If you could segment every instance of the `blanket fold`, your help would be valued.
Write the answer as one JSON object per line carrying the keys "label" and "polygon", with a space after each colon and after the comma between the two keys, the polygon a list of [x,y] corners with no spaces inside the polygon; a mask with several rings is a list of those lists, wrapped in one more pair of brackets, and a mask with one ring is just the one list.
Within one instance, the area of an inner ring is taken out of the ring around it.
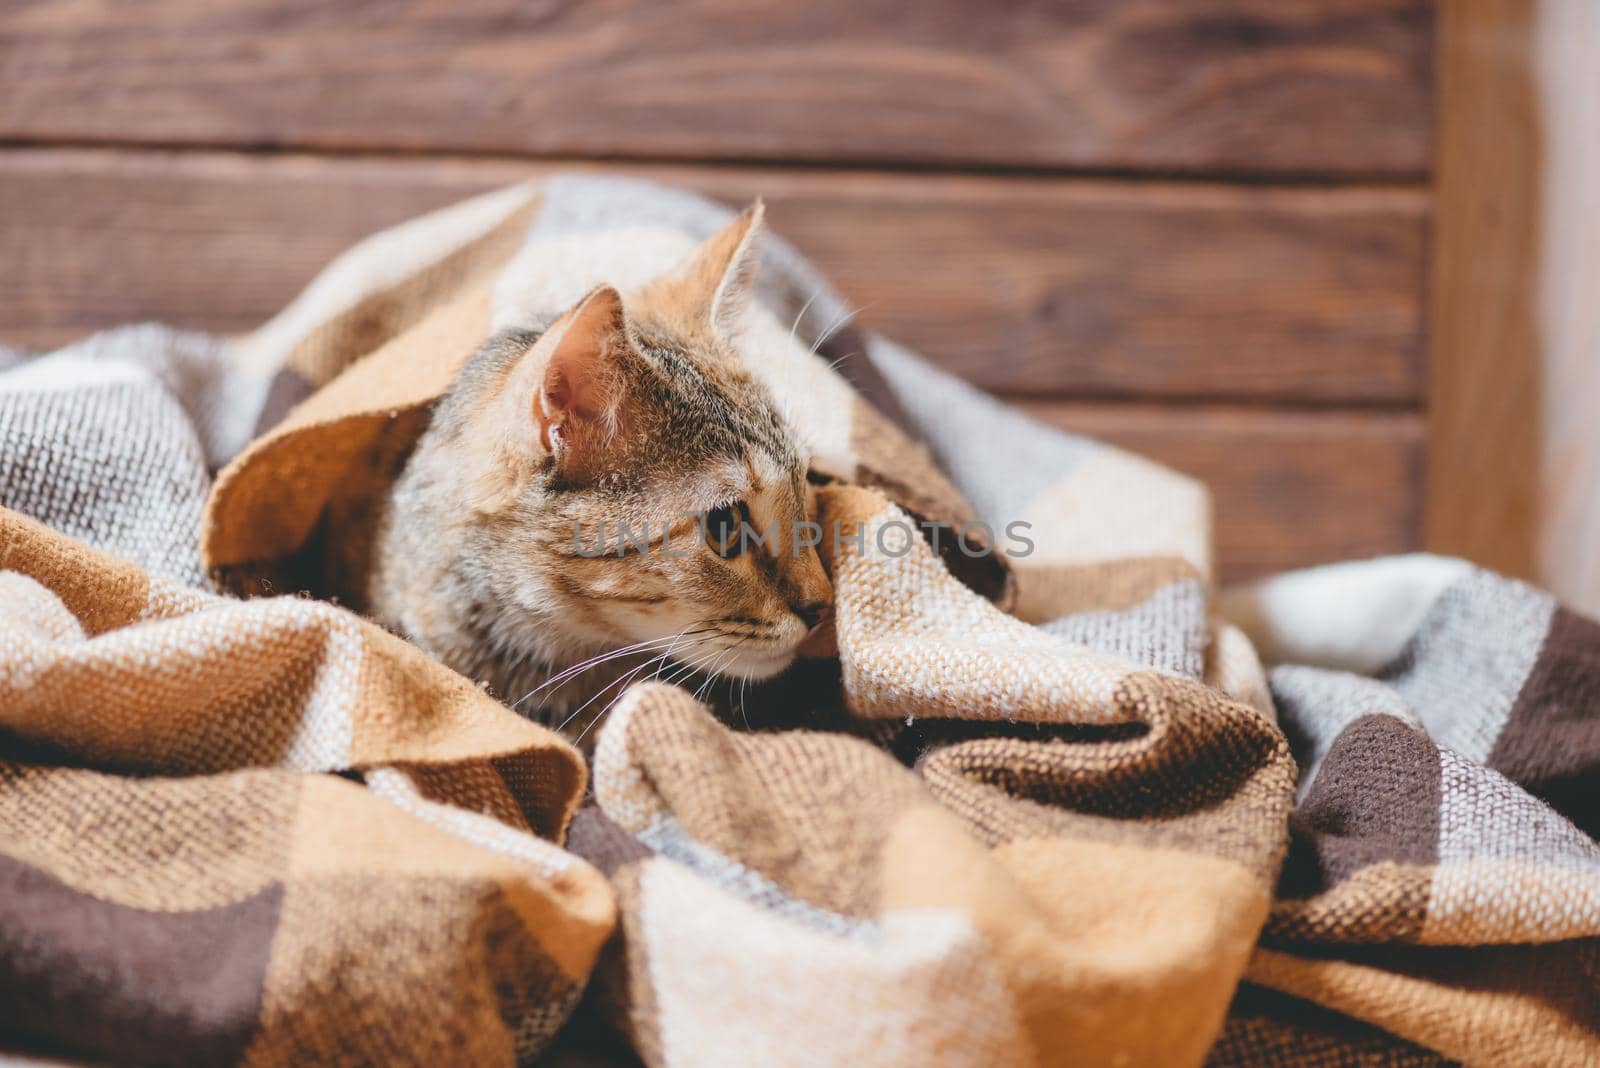
{"label": "blanket fold", "polygon": [[1590,1063],[1600,1058],[1600,627],[1534,589],[1455,561],[1422,555],[1310,569],[1218,596],[1212,585],[1211,502],[1204,486],[1134,455],[1039,425],[870,332],[836,329],[849,309],[797,252],[775,239],[763,250],[757,313],[740,353],[782,399],[812,448],[825,528],[861,531],[819,546],[834,583],[837,653],[710,702],[661,682],[631,685],[599,723],[592,775],[572,745],[359,616],[373,512],[461,362],[522,309],[605,280],[581,277],[585,234],[627,227],[645,248],[688,248],[731,217],[720,205],[639,182],[568,175],[491,193],[375,236],[345,254],[275,319],[245,338],[215,339],[148,326],[114,331],[0,374],[0,1042],[61,1057],[167,1063],[525,1064],[574,1038],[568,1020],[584,991],[648,1065],[893,1065]]}
{"label": "blanket fold", "polygon": [[[1294,778],[1287,745],[1261,713],[1190,680],[1097,652],[1015,622],[956,582],[920,541],[878,548],[872,521],[905,516],[877,494],[847,488],[825,495],[823,515],[864,520],[870,537],[831,551],[847,704],[854,715],[1006,718],[1056,728],[1038,740],[1003,736],[925,745],[912,770],[858,739],[803,731],[753,736],[730,732],[680,689],[633,687],[604,727],[595,763],[599,810],[648,849],[611,869],[623,912],[630,1021],[638,1043],[662,1063],[754,1063],[776,1034],[806,1035],[814,1063],[879,1063],[890,1047],[895,1063],[1042,1064],[1070,1055],[1092,1063],[1196,1063],[1211,1043],[1267,910]],[[893,576],[900,596],[887,599],[881,584]]]}
{"label": "blanket fold", "polygon": [[526,1058],[542,1047],[579,996],[615,912],[603,878],[557,845],[585,788],[586,768],[571,745],[515,715],[401,641],[334,607],[293,597],[236,602],[152,576],[3,509],[0,516],[0,1030],[59,1054],[165,1063],[261,1063]]}

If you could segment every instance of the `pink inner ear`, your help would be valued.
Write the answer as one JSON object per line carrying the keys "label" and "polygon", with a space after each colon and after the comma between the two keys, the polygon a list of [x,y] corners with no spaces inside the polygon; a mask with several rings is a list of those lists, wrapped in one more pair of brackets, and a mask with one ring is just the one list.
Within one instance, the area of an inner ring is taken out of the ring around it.
{"label": "pink inner ear", "polygon": [[539,427],[541,445],[548,451],[560,437],[559,422],[561,416],[569,407],[569,394],[564,375],[552,366],[547,372],[540,390],[535,398],[534,411]]}
{"label": "pink inner ear", "polygon": [[553,364],[547,371],[543,388],[544,404],[553,411],[566,411],[572,406],[571,391],[564,372]]}
{"label": "pink inner ear", "polygon": [[570,321],[559,326],[534,405],[542,442],[547,450],[557,441],[571,436],[566,422],[573,419],[606,424],[611,430],[621,398],[621,374],[614,361],[622,358],[627,342],[620,298],[613,289],[601,288],[586,298],[570,314]]}
{"label": "pink inner ear", "polygon": [[547,404],[555,411],[586,419],[600,419],[607,415],[612,405],[610,380],[613,376],[607,362],[607,345],[605,339],[579,338],[575,344],[564,341],[552,357],[546,372],[543,389]]}

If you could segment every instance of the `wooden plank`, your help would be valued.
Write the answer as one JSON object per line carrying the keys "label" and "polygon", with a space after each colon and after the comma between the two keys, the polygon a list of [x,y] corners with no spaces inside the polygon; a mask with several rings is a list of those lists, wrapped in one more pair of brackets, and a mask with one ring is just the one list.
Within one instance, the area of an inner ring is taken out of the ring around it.
{"label": "wooden plank", "polygon": [[1485,0],[1446,7],[1443,18],[1441,147],[1434,311],[1436,396],[1430,410],[1430,433],[1437,446],[1430,455],[1427,536],[1431,546],[1537,582],[1577,609],[1600,615],[1600,332],[1600,54],[1600,6],[1584,0]]}
{"label": "wooden plank", "polygon": [[1542,6],[1538,32],[1545,143],[1543,218],[1544,247],[1540,275],[1544,348],[1542,374],[1541,522],[1537,578],[1572,607],[1600,618],[1600,393],[1600,259],[1595,253],[1600,247],[1600,5],[1568,0]]}
{"label": "wooden plank", "polygon": [[775,226],[795,240],[860,309],[860,323],[919,348],[937,362],[992,390],[1095,396],[1238,397],[1410,404],[1421,396],[1427,198],[1404,190],[1299,190],[1163,184],[853,176],[830,179],[801,175],[705,183],[724,196],[764,189]]}
{"label": "wooden plank", "polygon": [[[860,311],[858,319],[991,389],[1061,396],[1239,398],[1407,405],[1420,398],[1426,197],[1406,190],[1320,190],[1094,181],[654,166],[608,170],[678,182],[736,202],[764,194],[773,226],[807,253]],[[276,311],[328,260],[360,236],[482,189],[546,173],[548,168],[490,160],[388,159],[43,149],[0,152],[0,258],[10,278],[0,289],[0,340],[45,346],[115,323],[152,318],[220,332],[246,330]]]}
{"label": "wooden plank", "polygon": [[246,145],[687,159],[778,160],[1132,170],[1417,175],[1429,166],[1432,0],[1078,0],[1072,3],[855,0],[705,0],[527,4],[519,0],[332,4],[316,0],[151,0],[142,3],[0,4],[0,138],[226,146]]}
{"label": "wooden plank", "polygon": [[1442,17],[1441,84],[1443,99],[1433,302],[1433,360],[1426,535],[1430,549],[1471,559],[1501,572],[1528,579],[1535,578],[1538,529],[1542,352],[1537,308],[1541,234],[1541,128],[1530,28],[1536,0],[1490,0],[1469,5],[1447,5]]}
{"label": "wooden plank", "polygon": [[1422,418],[1414,413],[1296,412],[1221,407],[1193,408],[1144,405],[1023,404],[1026,409],[1046,422],[1126,448],[1201,479],[1213,494],[1219,572],[1223,581],[1238,581],[1285,569],[1339,560],[1415,550],[1420,544],[1421,481],[1424,444]]}

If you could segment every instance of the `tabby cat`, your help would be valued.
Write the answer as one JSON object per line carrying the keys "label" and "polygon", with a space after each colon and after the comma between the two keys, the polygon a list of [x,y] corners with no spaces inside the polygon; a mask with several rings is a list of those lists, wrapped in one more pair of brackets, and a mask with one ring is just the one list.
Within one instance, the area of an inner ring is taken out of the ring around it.
{"label": "tabby cat", "polygon": [[[830,583],[809,538],[790,535],[812,517],[806,452],[769,392],[740,365],[738,327],[750,299],[762,213],[759,202],[699,247],[677,268],[625,293],[602,284],[540,329],[503,329],[480,347],[443,398],[389,498],[376,537],[368,600],[377,619],[510,702],[557,712],[595,702],[603,686],[621,692],[620,671],[763,679],[784,670],[831,603]],[[597,659],[611,671],[567,670]],[[624,524],[634,538],[618,552]]]}

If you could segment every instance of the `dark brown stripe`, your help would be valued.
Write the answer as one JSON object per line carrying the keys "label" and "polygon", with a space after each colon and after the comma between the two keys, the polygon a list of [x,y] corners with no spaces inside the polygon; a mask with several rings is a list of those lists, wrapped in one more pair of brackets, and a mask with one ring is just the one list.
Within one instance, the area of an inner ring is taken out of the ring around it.
{"label": "dark brown stripe", "polygon": [[659,604],[669,600],[666,595],[651,595],[647,596],[615,594],[603,594],[590,591],[587,595],[590,599],[599,601],[618,602],[647,605]]}
{"label": "dark brown stripe", "polygon": [[155,912],[113,904],[75,890],[42,871],[14,858],[0,856],[0,1032],[77,1056],[107,1059],[115,1063],[222,1064],[237,1062],[255,1032],[269,953],[279,918],[285,888],[277,883],[236,904],[208,910]]}
{"label": "dark brown stripe", "polygon": [[1250,984],[1240,985],[1222,1034],[1208,1055],[1207,1068],[1294,1066],[1383,1066],[1387,1068],[1431,1068],[1455,1063],[1432,1051],[1360,1021],[1288,995]]}
{"label": "dark brown stripe", "polygon": [[488,761],[502,779],[520,807],[524,817],[535,832],[545,838],[558,841],[567,828],[562,824],[581,788],[579,780],[584,772],[579,764],[571,760],[553,758],[549,751],[531,750],[492,758]]}
{"label": "dark brown stripe", "polygon": [[656,854],[616,823],[592,802],[580,809],[574,817],[570,828],[566,845],[569,850],[592,864],[610,879],[621,868],[647,859]]}
{"label": "dark brown stripe", "polygon": [[1600,623],[1564,609],[1555,611],[1543,647],[1487,763],[1568,817],[1591,837],[1600,837]]}
{"label": "dark brown stripe", "polygon": [[1306,898],[1337,884],[1363,868],[1386,861],[1423,866],[1437,862],[1441,795],[1439,751],[1428,737],[1389,715],[1368,715],[1354,721],[1334,741],[1306,797],[1290,817],[1291,842],[1279,889],[1282,898]]}

